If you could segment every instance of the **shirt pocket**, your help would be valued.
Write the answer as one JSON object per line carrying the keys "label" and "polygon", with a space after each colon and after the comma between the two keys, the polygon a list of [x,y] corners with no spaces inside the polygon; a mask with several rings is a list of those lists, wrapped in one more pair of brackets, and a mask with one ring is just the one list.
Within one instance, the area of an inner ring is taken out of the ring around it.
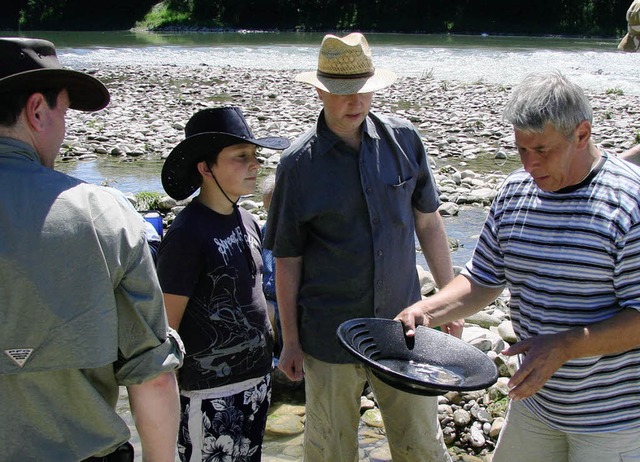
{"label": "shirt pocket", "polygon": [[400,176],[395,183],[385,187],[385,196],[382,203],[383,207],[381,212],[390,220],[394,227],[405,227],[413,224],[412,200],[412,196],[415,189],[416,181],[415,177],[402,178]]}

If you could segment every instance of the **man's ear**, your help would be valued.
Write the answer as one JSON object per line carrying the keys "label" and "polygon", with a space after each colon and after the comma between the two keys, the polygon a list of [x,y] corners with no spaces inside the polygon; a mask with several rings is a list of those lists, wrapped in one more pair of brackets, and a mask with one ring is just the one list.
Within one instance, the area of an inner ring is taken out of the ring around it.
{"label": "man's ear", "polygon": [[577,127],[575,131],[576,138],[579,149],[585,148],[589,142],[591,135],[591,126],[590,122],[585,120],[580,123]]}
{"label": "man's ear", "polygon": [[44,111],[50,109],[43,94],[41,93],[33,93],[28,98],[25,105],[24,110],[26,121],[30,127],[35,131],[40,132],[44,130],[44,118],[43,120]]}

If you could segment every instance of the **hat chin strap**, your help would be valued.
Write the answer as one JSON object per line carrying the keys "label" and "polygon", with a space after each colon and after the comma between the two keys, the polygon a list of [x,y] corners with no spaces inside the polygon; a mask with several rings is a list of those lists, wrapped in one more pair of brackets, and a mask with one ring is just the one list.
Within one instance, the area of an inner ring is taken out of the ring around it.
{"label": "hat chin strap", "polygon": [[219,183],[217,179],[213,173],[210,167],[208,167],[209,171],[211,174],[216,184],[226,199],[231,203],[234,208],[237,208],[238,206],[237,204],[239,200],[239,197],[235,202],[230,199]]}
{"label": "hat chin strap", "polygon": [[247,233],[243,222],[240,213],[238,204],[240,197],[234,202],[229,197],[220,185],[217,179],[213,173],[208,163],[207,166],[212,177],[225,198],[232,204],[233,211],[237,221],[241,229],[241,233],[244,244],[242,251],[250,270],[252,277],[255,278],[257,271],[256,265],[252,255],[247,237]]}

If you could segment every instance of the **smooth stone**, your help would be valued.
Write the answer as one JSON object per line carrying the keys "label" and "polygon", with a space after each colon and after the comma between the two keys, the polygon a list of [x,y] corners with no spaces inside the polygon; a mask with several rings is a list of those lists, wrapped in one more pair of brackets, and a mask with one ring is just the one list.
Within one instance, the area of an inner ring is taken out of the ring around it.
{"label": "smooth stone", "polygon": [[486,444],[486,439],[482,431],[483,430],[475,425],[471,427],[469,435],[469,441],[473,448],[477,448],[482,447]]}
{"label": "smooth stone", "polygon": [[460,460],[463,462],[484,462],[486,461],[482,459],[476,456],[475,456],[468,454],[464,454],[460,456]]}
{"label": "smooth stone", "polygon": [[452,444],[456,441],[458,435],[457,434],[454,428],[450,427],[446,426],[448,427],[443,428],[442,433],[443,431],[443,438],[446,445],[448,446]]}
{"label": "smooth stone", "polygon": [[460,207],[456,204],[452,202],[443,202],[438,209],[438,213],[439,212],[441,216],[455,216],[459,214]]}
{"label": "smooth stone", "polygon": [[463,409],[459,409],[455,411],[454,410],[453,417],[455,425],[459,427],[463,427],[467,425],[471,422],[472,418],[470,413],[467,411]]}
{"label": "smooth stone", "polygon": [[286,446],[283,451],[283,455],[296,458],[296,459],[300,460],[302,457],[304,449],[302,445],[297,445],[293,446]]}
{"label": "smooth stone", "polygon": [[381,414],[379,409],[371,409],[366,411],[365,411],[361,418],[364,423],[372,427],[382,428],[384,426]]}
{"label": "smooth stone", "polygon": [[501,338],[507,342],[512,344],[517,342],[517,338],[512,325],[511,321],[505,320],[498,325],[498,332]]}
{"label": "smooth stone", "polygon": [[385,447],[380,448],[373,449],[369,454],[369,458],[370,462],[391,462],[392,460],[391,454],[389,448]]}
{"label": "smooth stone", "polygon": [[476,324],[483,328],[487,329],[494,326],[496,327],[501,324],[501,320],[495,316],[491,315],[484,311],[480,311],[464,319],[465,321],[472,324]]}
{"label": "smooth stone", "polygon": [[368,397],[363,396],[361,399],[360,409],[363,410],[375,409],[375,403],[374,401],[367,398]]}
{"label": "smooth stone", "polygon": [[489,431],[489,436],[492,438],[498,438],[499,435],[502,430],[503,427],[505,422],[505,418],[501,417],[496,417],[492,423],[491,422],[491,427]]}
{"label": "smooth stone", "polygon": [[275,415],[271,414],[267,419],[266,429],[265,432],[272,435],[283,436],[294,435],[302,433],[304,430],[304,424],[300,416],[291,414]]}

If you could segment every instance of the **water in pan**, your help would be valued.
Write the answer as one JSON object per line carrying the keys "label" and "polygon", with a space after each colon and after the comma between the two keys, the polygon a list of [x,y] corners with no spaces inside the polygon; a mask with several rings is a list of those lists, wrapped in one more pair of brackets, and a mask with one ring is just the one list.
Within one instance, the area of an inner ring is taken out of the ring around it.
{"label": "water in pan", "polygon": [[409,377],[422,381],[440,385],[450,385],[452,386],[461,384],[464,380],[463,376],[449,369],[443,367],[417,362],[412,360],[386,359],[381,359],[376,362],[394,371]]}

